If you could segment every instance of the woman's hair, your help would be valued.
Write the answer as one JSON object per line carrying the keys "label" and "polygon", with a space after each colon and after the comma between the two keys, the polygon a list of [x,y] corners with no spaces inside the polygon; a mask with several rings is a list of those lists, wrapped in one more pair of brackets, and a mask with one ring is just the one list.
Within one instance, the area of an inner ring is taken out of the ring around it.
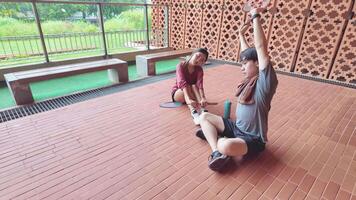
{"label": "woman's hair", "polygon": [[195,49],[192,53],[192,55],[195,53],[199,52],[205,55],[206,56],[206,60],[208,60],[209,54],[209,53],[206,48],[199,48]]}
{"label": "woman's hair", "polygon": [[208,58],[209,54],[206,48],[198,48],[194,50],[193,50],[192,54],[188,57],[187,58],[185,61],[184,66],[186,66],[189,62],[194,54],[198,52],[203,53],[206,57],[206,61]]}

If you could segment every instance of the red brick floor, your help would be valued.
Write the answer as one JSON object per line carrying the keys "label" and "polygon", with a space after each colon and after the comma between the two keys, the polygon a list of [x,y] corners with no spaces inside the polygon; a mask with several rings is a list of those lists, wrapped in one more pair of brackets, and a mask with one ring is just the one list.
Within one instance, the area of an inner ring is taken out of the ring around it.
{"label": "red brick floor", "polygon": [[[34,115],[0,124],[0,199],[166,199],[332,199],[356,199],[356,129],[356,90],[282,75],[278,75],[279,83],[270,114],[269,142],[265,151],[257,157],[246,159],[235,158],[235,163],[230,166],[225,173],[214,173],[207,168],[207,161],[210,150],[207,144],[194,136],[195,127],[186,108],[168,109],[159,108],[159,103],[170,100],[170,89],[174,81],[170,79],[43,113]],[[233,111],[236,106],[234,92],[236,84],[241,78],[240,69],[234,66],[224,65],[206,70],[205,83],[206,94],[209,100],[220,103],[209,108],[212,113],[223,114],[223,103],[226,98],[233,100]]]}

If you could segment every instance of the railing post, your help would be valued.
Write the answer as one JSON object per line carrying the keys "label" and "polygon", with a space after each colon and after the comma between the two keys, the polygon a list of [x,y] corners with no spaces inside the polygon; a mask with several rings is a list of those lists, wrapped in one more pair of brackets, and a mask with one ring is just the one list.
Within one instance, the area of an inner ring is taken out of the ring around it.
{"label": "railing post", "polygon": [[150,50],[150,42],[149,35],[150,37],[149,33],[149,29],[148,16],[148,6],[146,2],[145,4],[145,8],[144,12],[145,18],[146,31],[146,35],[147,49]]}
{"label": "railing post", "polygon": [[33,13],[34,11],[37,27],[40,35],[41,45],[42,43],[43,52],[45,56],[46,61],[47,63],[49,62],[49,58],[46,46],[44,39],[44,37],[41,25],[39,16],[36,4],[33,0],[32,3]]}
{"label": "railing post", "polygon": [[104,20],[103,15],[102,4],[100,3],[98,3],[99,19],[100,27],[102,34],[103,43],[104,47],[104,55],[106,59],[108,56],[106,41],[105,31],[104,26]]}
{"label": "railing post", "polygon": [[165,36],[166,34],[167,47],[170,47],[170,40],[169,36],[170,38],[169,27],[170,29],[169,22],[169,5],[166,5],[165,10],[165,22],[166,32]]}

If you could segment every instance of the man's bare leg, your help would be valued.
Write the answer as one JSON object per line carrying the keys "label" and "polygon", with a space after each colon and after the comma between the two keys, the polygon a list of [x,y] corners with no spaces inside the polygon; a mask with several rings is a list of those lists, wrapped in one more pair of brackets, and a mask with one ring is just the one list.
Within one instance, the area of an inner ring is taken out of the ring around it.
{"label": "man's bare leg", "polygon": [[214,151],[218,150],[218,143],[217,136],[218,138],[218,133],[222,133],[225,127],[223,121],[221,117],[210,113],[202,113],[200,117],[200,124],[205,137],[209,144],[213,152]]}
{"label": "man's bare leg", "polygon": [[242,139],[238,138],[221,138],[218,140],[217,147],[218,151],[222,153],[223,154],[230,156],[241,156],[246,154],[248,149],[246,142]]}

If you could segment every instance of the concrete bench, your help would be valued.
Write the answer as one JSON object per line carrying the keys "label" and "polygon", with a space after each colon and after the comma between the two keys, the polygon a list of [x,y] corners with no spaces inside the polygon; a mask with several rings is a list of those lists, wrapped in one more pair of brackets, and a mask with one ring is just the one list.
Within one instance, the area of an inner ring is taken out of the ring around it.
{"label": "concrete bench", "polygon": [[164,52],[144,55],[140,55],[136,56],[136,62],[137,72],[139,76],[149,76],[156,75],[155,63],[158,61],[167,60],[189,55],[191,54],[193,50],[191,49],[185,49],[181,50],[177,50]]}
{"label": "concrete bench", "polygon": [[104,70],[108,70],[108,76],[111,82],[115,83],[122,82],[128,82],[128,66],[127,62],[117,59],[109,59],[105,60],[66,65],[54,67],[31,70],[18,72],[10,73],[4,75],[7,84],[17,105],[29,104],[34,102],[33,96],[31,90],[29,86],[30,83],[40,81],[57,78],[65,77],[73,75],[98,71]]}

